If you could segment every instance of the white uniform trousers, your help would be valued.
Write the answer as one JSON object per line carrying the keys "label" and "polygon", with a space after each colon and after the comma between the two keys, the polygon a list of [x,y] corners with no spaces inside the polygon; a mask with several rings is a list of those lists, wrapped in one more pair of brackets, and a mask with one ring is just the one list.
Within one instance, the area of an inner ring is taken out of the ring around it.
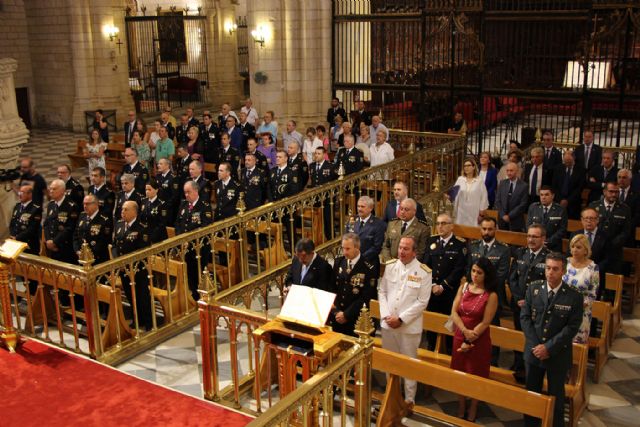
{"label": "white uniform trousers", "polygon": [[[421,333],[414,334],[400,333],[392,329],[381,328],[382,346],[385,349],[408,356],[413,358],[417,358],[417,351],[421,341]],[[404,379],[405,401],[415,402],[415,397],[417,389],[417,381],[408,379]]]}

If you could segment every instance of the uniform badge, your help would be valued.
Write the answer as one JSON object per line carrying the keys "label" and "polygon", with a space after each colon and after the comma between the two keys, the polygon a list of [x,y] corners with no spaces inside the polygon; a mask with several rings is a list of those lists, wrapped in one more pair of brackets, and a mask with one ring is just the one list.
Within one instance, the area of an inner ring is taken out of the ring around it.
{"label": "uniform badge", "polygon": [[20,221],[24,222],[28,222],[31,216],[31,214],[29,213],[25,213],[21,215],[20,220]]}
{"label": "uniform badge", "polygon": [[354,163],[355,161],[355,157],[353,156],[349,156],[349,162],[350,162]]}
{"label": "uniform badge", "polygon": [[352,293],[355,295],[359,294],[359,288],[355,287],[352,289]]}
{"label": "uniform badge", "polygon": [[92,225],[90,229],[90,234],[93,236],[97,236],[99,233],[101,228],[99,224],[94,224],[96,225]]}
{"label": "uniform badge", "polygon": [[435,250],[437,246],[435,243],[433,243],[430,245],[430,249],[432,250]]}
{"label": "uniform badge", "polygon": [[227,194],[229,199],[233,199],[235,196],[235,190],[233,189],[231,189],[227,191]]}
{"label": "uniform badge", "polygon": [[535,289],[533,295],[536,296],[539,294],[539,289]]}
{"label": "uniform badge", "polygon": [[286,174],[282,174],[284,175],[281,175],[281,179],[283,182],[287,182],[288,180],[288,176]]}
{"label": "uniform badge", "polygon": [[323,171],[323,175],[328,176],[329,176],[330,172],[330,170],[328,169],[324,169]]}

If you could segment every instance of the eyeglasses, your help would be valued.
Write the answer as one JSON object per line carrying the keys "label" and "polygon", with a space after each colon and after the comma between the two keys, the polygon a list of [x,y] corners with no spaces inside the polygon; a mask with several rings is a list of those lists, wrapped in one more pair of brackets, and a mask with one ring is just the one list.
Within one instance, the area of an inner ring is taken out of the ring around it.
{"label": "eyeglasses", "polygon": [[590,221],[594,221],[598,219],[598,217],[582,217],[581,219]]}
{"label": "eyeglasses", "polygon": [[451,222],[436,222],[435,224],[438,226],[442,226],[452,224]]}

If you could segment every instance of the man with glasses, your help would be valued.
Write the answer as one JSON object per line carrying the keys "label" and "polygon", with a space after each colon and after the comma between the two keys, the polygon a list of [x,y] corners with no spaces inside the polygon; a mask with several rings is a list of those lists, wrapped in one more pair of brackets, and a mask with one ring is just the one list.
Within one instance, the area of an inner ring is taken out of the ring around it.
{"label": "man with glasses", "polygon": [[[512,295],[511,308],[513,314],[514,326],[516,330],[522,330],[520,322],[520,316],[521,308],[525,302],[525,296],[528,285],[534,281],[545,279],[545,260],[549,251],[545,246],[546,234],[546,230],[544,226],[538,223],[534,223],[528,226],[527,237],[527,247],[517,248],[514,261],[512,265],[509,281],[509,286]],[[513,364],[511,368],[514,372],[515,379],[520,383],[524,383],[525,379],[525,368],[522,352],[515,352]]]}
{"label": "man with glasses", "polygon": [[65,184],[65,194],[71,198],[75,202],[77,206],[81,206],[84,196],[84,189],[80,183],[71,175],[71,170],[70,166],[65,164],[57,167],[57,173],[58,179],[62,180]]}
{"label": "man with glasses", "polygon": [[606,182],[604,190],[604,196],[601,200],[591,203],[589,206],[597,211],[600,218],[600,225],[609,237],[608,243],[610,262],[608,263],[609,273],[622,274],[623,247],[628,235],[634,232],[631,220],[632,216],[628,206],[619,202],[619,198],[620,190],[617,182]]}
{"label": "man with glasses", "polygon": [[[432,269],[432,275],[433,287],[427,310],[448,315],[451,313],[452,305],[458,290],[461,279],[465,275],[466,257],[467,251],[465,241],[453,235],[453,222],[449,214],[443,213],[437,217],[436,228],[437,234],[428,238],[425,254],[422,262]],[[437,333],[427,332],[428,349],[434,350]],[[451,352],[452,344],[452,337],[447,337],[447,347]]]}
{"label": "man with glasses", "polygon": [[[581,220],[583,228],[574,232],[570,235],[569,242],[575,236],[579,234],[584,234],[589,240],[591,247],[591,259],[598,265],[600,273],[600,284],[598,292],[600,296],[604,285],[605,271],[609,272],[608,267],[610,256],[610,238],[606,231],[599,225],[600,218],[597,210],[591,207],[587,207],[581,211]],[[567,249],[567,256],[570,256],[570,249]]]}

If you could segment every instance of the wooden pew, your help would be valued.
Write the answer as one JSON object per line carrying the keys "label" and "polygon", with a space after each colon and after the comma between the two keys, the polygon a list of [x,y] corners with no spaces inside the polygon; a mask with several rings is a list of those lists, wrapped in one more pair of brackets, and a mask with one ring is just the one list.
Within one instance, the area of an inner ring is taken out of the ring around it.
{"label": "wooden pew", "polygon": [[174,318],[180,317],[188,311],[190,307],[195,307],[196,303],[193,299],[187,285],[187,281],[186,266],[183,262],[175,260],[169,260],[168,265],[164,258],[159,256],[153,256],[150,260],[150,264],[155,277],[164,284],[164,288],[153,285],[152,290],[154,298],[161,305],[165,318],[168,322],[172,322]]}
{"label": "wooden pew", "polygon": [[224,266],[216,263],[215,266],[210,262],[208,267],[212,272],[215,267],[215,272],[222,289],[227,289],[241,281],[240,247],[240,243],[238,240],[226,239],[215,239],[213,247],[214,251],[221,257],[227,258],[228,265]]}
{"label": "wooden pew", "polygon": [[[588,347],[584,345],[573,343],[573,366],[568,381],[565,385],[566,398],[569,403],[570,424],[572,427],[577,426],[577,422],[587,405],[585,385],[586,379]],[[442,345],[445,335],[453,336],[453,332],[449,331],[443,326],[449,317],[442,314],[425,311],[423,315],[423,330],[438,333],[434,352],[422,348],[418,349],[418,359],[446,366],[450,365],[451,356],[442,352]],[[518,351],[523,352],[525,343],[524,334],[520,331],[492,325],[490,329],[492,344],[504,350]],[[515,386],[523,386],[518,384],[513,376],[513,371],[503,368],[491,366],[490,371],[490,379]],[[370,312],[372,317],[380,320],[379,302],[373,299],[370,303]],[[381,346],[381,340],[377,337],[374,341],[375,346]]]}
{"label": "wooden pew", "polygon": [[324,243],[324,221],[323,212],[321,207],[313,207],[309,208],[304,208],[302,216],[303,228],[301,233],[302,237],[311,239],[317,245]]}
{"label": "wooden pew", "polygon": [[[13,264],[13,275],[23,277],[26,285],[28,280],[34,280],[45,287],[38,286],[35,296],[29,297],[25,295],[26,300],[30,298],[31,304],[27,309],[27,329],[46,323],[56,323],[55,313],[56,309],[54,299],[46,287],[70,291],[74,295],[84,295],[85,291],[84,284],[78,280],[73,280],[65,275],[55,275],[53,270],[37,270],[33,268],[22,269],[22,263]],[[120,287],[96,284],[98,301],[109,305],[107,318],[100,321],[102,330],[101,337],[102,345],[105,350],[118,344],[118,332],[121,342],[136,335],[125,319],[122,307],[122,292]],[[76,319],[87,320],[84,312],[76,310]],[[63,313],[72,314],[71,309],[67,309]]]}
{"label": "wooden pew", "polygon": [[[568,220],[567,231],[570,233],[579,230],[583,228],[582,224],[580,220],[576,220],[570,219]],[[484,213],[488,216],[493,218],[497,220],[498,218],[498,214],[496,210],[488,210]],[[527,214],[524,215],[525,220],[525,224],[527,219]]]}
{"label": "wooden pew", "polygon": [[70,163],[73,168],[81,168],[87,166],[87,161],[84,156],[84,149],[87,144],[87,140],[81,139],[77,141],[76,149],[76,153],[68,154],[68,156]]}
{"label": "wooden pew", "polygon": [[588,348],[594,350],[595,355],[594,362],[594,366],[593,379],[594,383],[598,383],[602,368],[607,361],[609,349],[609,339],[607,334],[610,329],[611,304],[607,302],[594,301],[592,307],[592,317],[602,323],[599,336],[596,337],[590,336],[588,340]]}
{"label": "wooden pew", "polygon": [[259,256],[263,271],[276,266],[287,260],[286,252],[284,247],[283,232],[283,225],[277,222],[259,221],[256,229],[255,222],[251,221],[246,224],[247,233],[252,232],[266,235],[271,242],[271,246],[270,247],[259,250]]}
{"label": "wooden pew", "polygon": [[[372,368],[389,374],[389,378],[376,425],[380,427],[388,427],[401,425],[401,418],[406,415],[407,411],[400,389],[400,377],[409,378],[428,385],[479,400],[520,413],[542,419],[541,426],[551,426],[553,415],[554,397],[526,391],[521,388],[453,370],[435,363],[414,359],[407,356],[380,348],[374,348]],[[466,426],[475,426],[476,424],[421,406],[415,406],[412,411],[430,417],[441,420],[453,425]]]}
{"label": "wooden pew", "polygon": [[624,248],[623,250],[623,260],[631,264],[632,266],[632,270],[629,276],[624,276],[623,288],[628,288],[628,294],[623,300],[624,304],[623,307],[627,313],[632,312],[634,306],[637,301],[640,288],[640,248]]}
{"label": "wooden pew", "polygon": [[610,330],[608,334],[609,336],[609,343],[611,346],[620,329],[622,320],[622,300],[623,276],[606,273],[605,287],[606,289],[614,292],[614,300],[611,309]]}

